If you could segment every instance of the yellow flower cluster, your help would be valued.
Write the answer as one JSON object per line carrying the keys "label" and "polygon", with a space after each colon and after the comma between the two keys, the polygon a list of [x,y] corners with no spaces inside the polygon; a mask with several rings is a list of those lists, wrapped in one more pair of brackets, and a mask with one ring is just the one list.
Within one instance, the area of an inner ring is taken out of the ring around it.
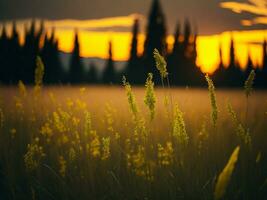
{"label": "yellow flower cluster", "polygon": [[70,162],[74,162],[76,158],[76,152],[74,148],[72,146],[69,150],[69,154],[68,157],[69,155],[69,160]]}
{"label": "yellow flower cluster", "polygon": [[145,157],[145,149],[143,146],[139,145],[136,150],[137,151],[132,151],[127,154],[127,164],[128,168],[132,170],[136,175],[144,178],[147,180],[152,180],[153,178],[152,171],[148,164],[147,163]]}
{"label": "yellow flower cluster", "polygon": [[34,142],[35,143],[29,144],[28,143],[27,150],[27,151],[25,155],[24,156],[24,161],[26,169],[29,172],[36,170],[39,166],[43,157],[45,157],[45,154],[42,146],[39,146],[38,143],[39,139],[37,137]]}
{"label": "yellow flower cluster", "polygon": [[110,138],[108,137],[106,138],[102,138],[102,155],[101,159],[103,160],[107,160],[110,156]]}
{"label": "yellow flower cluster", "polygon": [[58,162],[59,164],[59,174],[63,177],[65,177],[66,174],[67,162],[64,158],[63,156],[59,156]]}
{"label": "yellow flower cluster", "polygon": [[61,132],[62,133],[67,131],[67,127],[65,125],[64,120],[65,118],[65,120],[69,118],[69,117],[66,112],[61,111],[60,114],[60,116],[58,112],[53,112],[53,119],[54,125],[57,131]]}
{"label": "yellow flower cluster", "polygon": [[171,142],[167,142],[165,147],[160,144],[158,144],[158,161],[160,166],[167,166],[173,163],[174,156],[174,152],[173,147]]}
{"label": "yellow flower cluster", "polygon": [[94,139],[90,142],[90,152],[93,157],[96,158],[100,157],[100,144],[101,146],[98,135],[95,135]]}
{"label": "yellow flower cluster", "polygon": [[49,123],[47,121],[41,128],[40,133],[45,136],[47,136],[49,139],[53,134],[53,132],[51,128]]}

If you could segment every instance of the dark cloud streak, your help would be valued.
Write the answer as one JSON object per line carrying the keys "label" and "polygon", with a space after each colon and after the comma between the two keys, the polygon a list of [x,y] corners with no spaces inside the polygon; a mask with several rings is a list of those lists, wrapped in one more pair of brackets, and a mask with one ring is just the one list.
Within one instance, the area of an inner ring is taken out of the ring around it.
{"label": "dark cloud streak", "polygon": [[[31,18],[62,19],[66,18],[77,19],[94,19],[118,16],[125,16],[134,13],[139,13],[146,16],[149,10],[151,0],[0,0],[0,20],[20,19]],[[210,34],[219,33],[223,31],[231,30],[250,29],[247,27],[242,27],[239,22],[250,14],[244,14],[240,15],[234,14],[231,11],[220,8],[219,3],[223,1],[213,0],[161,0],[165,12],[167,16],[167,21],[169,29],[169,33],[174,33],[174,28],[178,19],[182,23],[185,18],[189,18],[190,20],[198,25],[199,34]],[[254,30],[262,26],[253,26]]]}

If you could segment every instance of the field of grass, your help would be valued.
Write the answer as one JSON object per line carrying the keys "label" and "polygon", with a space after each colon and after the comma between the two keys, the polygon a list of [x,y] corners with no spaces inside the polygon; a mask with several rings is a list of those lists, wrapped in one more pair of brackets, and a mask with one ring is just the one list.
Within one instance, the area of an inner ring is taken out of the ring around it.
{"label": "field of grass", "polygon": [[42,87],[44,67],[38,57],[35,75],[35,86],[27,87],[20,81],[17,87],[0,87],[0,199],[65,199],[198,199],[267,199],[267,122],[267,91],[252,91],[254,75],[253,69],[244,86],[244,90],[215,90],[212,80],[206,75],[208,89],[178,88],[170,89],[165,60],[155,50],[155,55],[157,66],[167,87],[154,88],[153,75],[149,74],[144,87],[134,88],[124,78],[122,87],[116,86],[68,86]]}
{"label": "field of grass", "polygon": [[[128,100],[123,86],[106,87],[102,86],[76,87],[67,86],[47,87],[37,90],[32,87],[25,88],[21,83],[19,88],[13,87],[1,87],[0,118],[1,122],[0,143],[0,199],[215,199],[267,199],[267,148],[267,114],[267,91],[254,91],[247,101],[244,91],[240,90],[216,90],[218,113],[218,120],[214,126],[211,115],[212,110],[208,89],[176,88],[171,90],[159,88],[155,89],[156,100],[155,109],[155,117],[151,120],[150,111],[144,102],[145,89],[141,87],[133,88],[131,94],[135,95],[136,101]],[[229,159],[232,153],[239,145],[240,149],[236,163],[231,163],[234,158]],[[236,115],[236,121],[230,112],[228,107],[229,101]],[[223,195],[216,196],[215,191],[216,184],[219,190]],[[219,184],[219,174],[223,176]],[[163,99],[169,98],[168,103]],[[136,112],[133,107],[138,107]]]}

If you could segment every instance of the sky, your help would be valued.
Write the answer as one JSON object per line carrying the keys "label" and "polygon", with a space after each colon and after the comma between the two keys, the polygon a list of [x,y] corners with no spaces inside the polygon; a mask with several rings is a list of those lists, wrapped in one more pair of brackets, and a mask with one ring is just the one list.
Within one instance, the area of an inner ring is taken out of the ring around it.
{"label": "sky", "polygon": [[[90,57],[106,57],[107,53],[107,44],[110,39],[113,43],[114,56],[116,60],[127,60],[131,37],[131,30],[134,18],[138,17],[141,22],[141,30],[139,48],[139,52],[142,52],[142,44],[144,40],[144,35],[146,20],[152,0],[45,0],[0,0],[0,21],[10,25],[11,20],[19,20],[18,29],[24,29],[24,24],[29,22],[31,18],[46,19],[45,25],[47,29],[56,27],[56,35],[59,40],[60,49],[66,52],[70,52],[73,45],[73,32],[74,28],[78,28],[81,42],[82,40],[81,49],[82,56]],[[230,31],[235,31],[233,35],[237,43],[238,48],[243,50],[238,58],[244,67],[247,59],[247,54],[250,53],[255,64],[260,64],[261,50],[261,44],[263,40],[267,36],[264,30],[267,26],[267,0],[178,0],[161,0],[167,23],[169,37],[168,41],[171,45],[173,41],[171,34],[173,34],[177,23],[183,23],[184,19],[188,18],[194,27],[197,26],[197,31],[200,36],[198,40],[198,58],[197,63],[203,67],[204,71],[214,70],[219,61],[218,58],[218,50],[219,46],[223,46],[224,63],[227,63],[227,51],[231,35]]]}
{"label": "sky", "polygon": [[[0,20],[20,19],[31,18],[42,18],[55,20],[58,19],[92,19],[107,18],[119,16],[128,16],[137,13],[147,17],[152,0],[44,0],[0,0]],[[251,29],[251,27],[243,26],[240,22],[241,20],[253,18],[253,14],[257,13],[264,16],[266,21],[266,0],[242,0],[229,2],[221,0],[161,0],[165,12],[170,33],[172,33],[178,20],[182,21],[186,18],[188,18],[198,25],[199,34],[213,34],[231,30],[238,30]],[[233,14],[230,9],[222,9],[221,6],[222,2],[225,8],[234,8],[239,7],[240,10],[234,9],[232,10],[241,11],[250,11],[237,14]],[[261,29],[266,26],[258,24],[254,25],[253,29]],[[253,13],[253,8],[255,12]]]}

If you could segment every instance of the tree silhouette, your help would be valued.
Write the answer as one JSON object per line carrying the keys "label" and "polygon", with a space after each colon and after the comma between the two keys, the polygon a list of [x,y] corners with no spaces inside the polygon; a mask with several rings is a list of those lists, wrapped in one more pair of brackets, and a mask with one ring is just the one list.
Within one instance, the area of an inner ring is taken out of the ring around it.
{"label": "tree silhouette", "polygon": [[183,44],[184,52],[186,52],[188,47],[190,43],[191,29],[190,23],[188,19],[186,19],[184,25],[184,39]]}
{"label": "tree silhouette", "polygon": [[58,42],[55,38],[54,34],[55,30],[53,29],[50,37],[49,39],[47,34],[46,33],[44,40],[44,45],[41,52],[42,57],[44,64],[46,67],[46,72],[44,76],[44,82],[50,84],[60,83],[58,82],[62,81],[63,75],[62,65],[61,62],[58,47]]}
{"label": "tree silhouette", "polygon": [[0,74],[1,82],[5,84],[9,82],[8,78],[9,74],[8,69],[8,62],[7,58],[8,54],[8,38],[6,30],[6,26],[4,24],[3,27],[0,42]]}
{"label": "tree silhouette", "polygon": [[158,51],[165,56],[167,52],[166,37],[165,17],[162,10],[159,0],[153,0],[152,7],[149,14],[147,30],[145,44],[144,43],[143,64],[145,69],[146,75],[148,72],[152,72],[154,74],[154,78],[155,84],[160,84],[160,76],[156,69],[155,64],[155,62],[153,58],[153,52],[155,48],[159,50]]}
{"label": "tree silhouette", "polygon": [[129,81],[133,84],[142,84],[144,79],[145,79],[144,74],[145,74],[143,66],[141,64],[140,59],[138,55],[138,48],[137,50],[138,44],[139,25],[139,21],[140,20],[136,19],[133,26],[132,37],[132,39],[130,51],[130,57],[126,67],[126,74]]}
{"label": "tree silhouette", "polygon": [[9,40],[10,42],[8,47],[9,51],[7,56],[6,59],[8,60],[9,64],[9,77],[8,75],[9,81],[11,81],[13,83],[17,83],[21,76],[21,72],[22,70],[20,65],[21,61],[21,48],[19,42],[19,36],[16,25],[16,22],[13,22],[12,28],[12,32]]}
{"label": "tree silhouette", "polygon": [[43,30],[44,29],[40,28],[38,33],[36,30],[36,22],[34,19],[31,23],[30,29],[26,31],[25,42],[23,49],[23,61],[22,80],[26,83],[33,84],[34,82],[34,76],[35,64],[36,56],[40,53],[39,50],[40,41]]}
{"label": "tree silhouette", "polygon": [[219,51],[220,62],[218,67],[212,76],[213,76],[214,81],[216,86],[220,87],[224,86],[225,79],[226,73],[225,75],[226,71],[225,67],[223,63],[222,48],[222,44],[221,46],[220,44]]}
{"label": "tree silhouette", "polygon": [[182,66],[181,60],[182,61],[183,50],[182,49],[182,45],[180,41],[180,34],[181,36],[180,29],[180,24],[178,23],[177,22],[176,29],[174,36],[174,40],[175,39],[172,52],[169,54],[168,59],[168,65],[169,75],[170,79],[174,85],[181,85],[181,79],[179,78],[181,74],[181,69],[180,69]]}
{"label": "tree silhouette", "polygon": [[106,84],[115,83],[116,81],[116,76],[115,71],[113,58],[112,51],[112,44],[110,40],[109,44],[109,48],[108,53],[109,56],[107,60],[106,66],[103,72],[102,82]]}
{"label": "tree silhouette", "polygon": [[260,70],[257,70],[257,76],[256,83],[259,87],[264,88],[264,87],[267,88],[267,42],[265,38],[263,43],[262,50],[263,54],[262,61],[262,66]]}
{"label": "tree silhouette", "polygon": [[248,56],[246,68],[244,72],[244,82],[246,80],[249,75],[252,69],[253,71],[254,67],[252,61],[250,52],[249,51]]}
{"label": "tree silhouette", "polygon": [[243,84],[243,75],[240,69],[240,67],[236,61],[235,48],[233,37],[231,37],[230,46],[230,54],[229,52],[230,61],[229,65],[226,71],[225,82],[225,86],[228,87],[241,87]]}
{"label": "tree silhouette", "polygon": [[76,84],[80,83],[84,81],[84,69],[82,61],[80,55],[80,47],[79,43],[78,32],[76,31],[75,30],[74,47],[72,53],[70,62],[69,75],[69,82],[75,84]]}

